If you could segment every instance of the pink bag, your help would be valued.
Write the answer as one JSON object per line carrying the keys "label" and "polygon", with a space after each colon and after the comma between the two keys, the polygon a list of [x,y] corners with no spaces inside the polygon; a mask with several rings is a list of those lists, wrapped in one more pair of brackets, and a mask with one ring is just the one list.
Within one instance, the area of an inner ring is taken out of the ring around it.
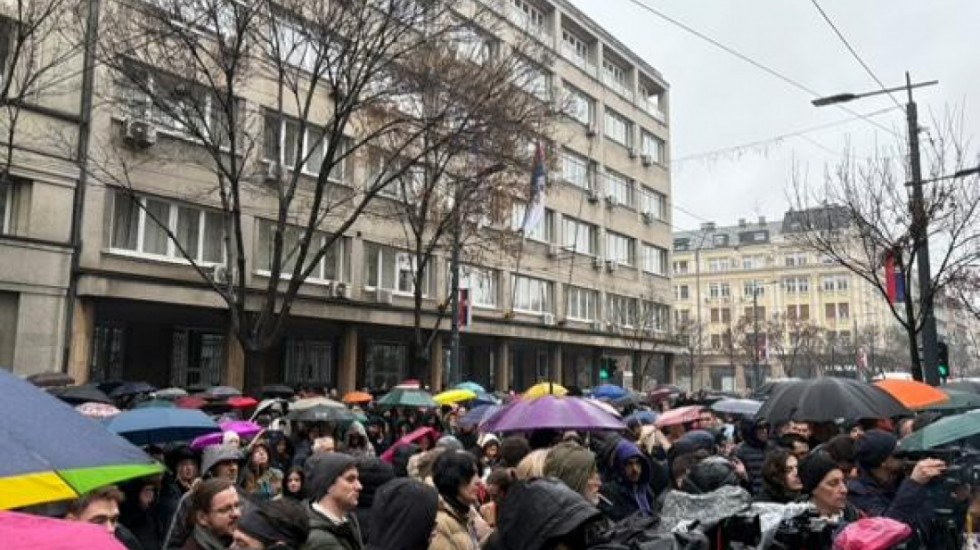
{"label": "pink bag", "polygon": [[833,546],[833,550],[886,550],[910,538],[912,530],[909,526],[901,522],[886,518],[865,518],[850,524],[836,537]]}

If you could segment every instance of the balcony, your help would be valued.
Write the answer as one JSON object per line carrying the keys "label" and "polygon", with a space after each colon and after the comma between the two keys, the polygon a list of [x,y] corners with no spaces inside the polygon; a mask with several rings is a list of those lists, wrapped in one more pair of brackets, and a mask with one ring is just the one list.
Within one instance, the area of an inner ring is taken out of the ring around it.
{"label": "balcony", "polygon": [[630,101],[634,101],[634,93],[628,88],[626,84],[618,80],[608,73],[604,73],[602,77],[603,83],[619,95]]}
{"label": "balcony", "polygon": [[666,115],[661,109],[658,101],[653,101],[648,98],[641,98],[638,102],[639,107],[657,120],[662,123],[666,123]]}
{"label": "balcony", "polygon": [[576,49],[573,45],[566,42],[562,42],[561,47],[561,56],[584,71],[590,76],[597,77],[598,73],[598,69],[596,65],[592,63]]}

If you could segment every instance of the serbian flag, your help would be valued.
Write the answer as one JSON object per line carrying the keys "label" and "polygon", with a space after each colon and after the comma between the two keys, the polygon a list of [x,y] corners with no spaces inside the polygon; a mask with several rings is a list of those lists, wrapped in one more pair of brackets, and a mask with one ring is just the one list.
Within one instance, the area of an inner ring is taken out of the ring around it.
{"label": "serbian flag", "polygon": [[905,298],[905,283],[903,274],[895,259],[894,252],[889,252],[885,258],[885,270],[887,294],[889,302],[894,304],[904,302]]}
{"label": "serbian flag", "polygon": [[470,326],[472,322],[471,294],[469,288],[459,288],[459,313],[458,322],[461,330],[467,330]]}
{"label": "serbian flag", "polygon": [[537,142],[535,151],[534,162],[530,184],[529,200],[525,212],[522,228],[525,237],[532,232],[544,218],[545,208],[545,191],[547,174],[546,170],[544,152],[540,144]]}

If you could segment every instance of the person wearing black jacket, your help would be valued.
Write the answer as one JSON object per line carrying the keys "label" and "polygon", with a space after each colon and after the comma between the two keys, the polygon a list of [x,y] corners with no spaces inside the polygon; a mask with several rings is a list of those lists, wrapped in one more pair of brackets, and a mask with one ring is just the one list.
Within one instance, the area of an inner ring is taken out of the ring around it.
{"label": "person wearing black jacket", "polygon": [[650,487],[652,465],[649,460],[635,444],[622,438],[617,444],[615,450],[615,473],[613,479],[603,484],[601,491],[601,500],[600,509],[611,520],[618,521],[637,513],[646,516],[653,516],[655,504],[655,496]]}
{"label": "person wearing black jacket", "polygon": [[368,540],[365,550],[426,550],[435,525],[438,506],[438,493],[434,488],[417,480],[406,478],[398,478],[384,484],[378,489],[370,512]]}
{"label": "person wearing black jacket", "polygon": [[503,500],[496,530],[484,546],[484,550],[539,550],[564,547],[573,549],[586,548],[593,527],[602,525],[602,513],[590,504],[580,495],[558,480],[546,478],[539,478],[517,483],[510,488]]}
{"label": "person wearing black jacket", "polygon": [[394,471],[391,465],[378,458],[372,457],[358,460],[357,467],[362,488],[358,500],[357,508],[353,513],[356,517],[360,526],[363,542],[368,543],[371,531],[370,524],[371,510],[375,500],[378,489],[391,480],[395,479]]}
{"label": "person wearing black jacket", "polygon": [[759,494],[762,489],[762,468],[765,461],[766,448],[768,437],[768,427],[763,420],[758,422],[753,419],[747,418],[740,423],[740,430],[743,441],[736,447],[735,455],[744,465],[751,487],[752,494]]}

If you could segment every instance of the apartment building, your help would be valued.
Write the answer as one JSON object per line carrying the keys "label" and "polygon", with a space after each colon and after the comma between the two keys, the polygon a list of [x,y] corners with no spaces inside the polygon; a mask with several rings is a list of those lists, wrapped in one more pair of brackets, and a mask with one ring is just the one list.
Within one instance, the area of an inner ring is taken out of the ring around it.
{"label": "apartment building", "polygon": [[[531,38],[553,53],[554,63],[542,68],[536,87],[543,101],[560,101],[572,107],[553,132],[545,219],[526,240],[520,262],[505,255],[462,267],[462,286],[471,290],[472,322],[461,335],[461,371],[452,378],[518,390],[544,378],[587,388],[599,382],[599,365],[614,359],[617,379],[629,381],[638,360],[646,364],[644,385],[672,380],[671,358],[680,350],[671,340],[670,228],[669,99],[667,82],[657,70],[564,0],[495,0],[492,6],[511,31]],[[77,380],[140,379],[159,385],[244,384],[246,359],[230,328],[227,308],[176,250],[175,244],[150,218],[164,219],[202,265],[221,263],[223,234],[207,174],[192,166],[142,171],[133,185],[142,202],[138,208],[104,185],[87,185],[79,218],[70,215],[79,177],[70,164],[53,184],[35,157],[17,157],[23,184],[5,204],[31,206],[6,209],[0,248],[0,321],[0,345],[0,363],[21,374],[62,368],[59,351],[71,342],[66,368]],[[286,335],[272,360],[262,366],[264,383],[316,382],[345,391],[358,387],[391,385],[407,376],[413,312],[412,260],[402,243],[404,229],[387,219],[366,216],[350,228],[301,289]],[[242,216],[244,237],[253,254],[248,287],[262,289],[268,273],[262,269],[270,237],[264,213],[271,208],[259,200]],[[431,327],[449,292],[449,258],[438,257],[426,274],[423,323]],[[443,334],[435,342],[426,381],[439,388],[447,361],[448,323],[442,323]],[[105,139],[122,139],[122,114],[96,109],[92,133]],[[76,291],[69,290],[71,220],[80,225]],[[369,159],[354,156],[335,176],[338,182],[367,175]],[[167,127],[160,127],[149,153],[180,141]],[[264,95],[257,92],[246,97],[248,109],[260,112]],[[513,205],[513,228],[520,227],[525,205]]]}
{"label": "apartment building", "polygon": [[[887,333],[898,326],[879,290],[828,259],[805,249],[792,236],[802,228],[800,212],[789,211],[778,221],[740,219],[736,225],[722,226],[707,222],[699,230],[674,233],[671,279],[675,290],[675,323],[688,327],[693,343],[683,365],[677,366],[678,384],[689,385],[693,374],[693,386],[738,392],[756,387],[770,377],[813,377],[825,368],[853,372],[884,344]],[[794,354],[820,357],[819,361],[799,360],[794,369],[786,368],[780,361]],[[820,336],[812,343],[802,342],[799,334],[811,331]],[[700,368],[697,364],[697,335],[701,333]],[[758,333],[758,364],[751,360]]]}

